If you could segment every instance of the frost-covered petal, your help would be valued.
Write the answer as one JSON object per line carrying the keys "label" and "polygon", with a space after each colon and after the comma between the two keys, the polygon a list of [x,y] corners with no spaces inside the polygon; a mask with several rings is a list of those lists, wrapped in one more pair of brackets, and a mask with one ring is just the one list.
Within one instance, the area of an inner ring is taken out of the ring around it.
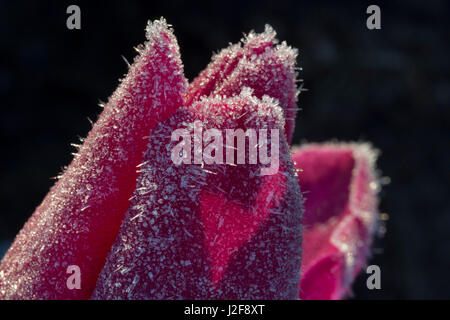
{"label": "frost-covered petal", "polygon": [[[146,138],[151,128],[174,113],[183,103],[183,98],[187,84],[183,74],[178,45],[173,34],[163,19],[149,24],[147,28],[147,42],[138,48],[139,54],[118,88],[110,98],[103,111],[71,163],[23,228],[0,264],[0,299],[89,299],[105,259],[116,236],[136,183],[136,166],[140,163],[147,144]],[[70,264],[80,266],[82,281],[80,290],[69,290],[65,284],[69,276],[65,271]]]}
{"label": "frost-covered petal", "polygon": [[190,84],[186,100],[188,104],[198,100],[200,96],[218,95],[216,94],[229,96],[238,95],[244,87],[252,88],[254,95],[260,98],[265,94],[279,100],[279,105],[284,109],[285,123],[285,129],[288,143],[291,143],[295,125],[295,119],[298,108],[296,104],[298,92],[296,84],[297,73],[295,69],[296,64],[297,50],[287,46],[285,42],[277,45],[276,34],[270,26],[266,26],[265,32],[258,34],[252,32],[238,44],[232,45],[213,57],[213,60],[201,74]]}
{"label": "frost-covered petal", "polygon": [[[230,98],[213,97],[196,102],[187,110],[181,110],[166,121],[153,129],[132,202],[97,283],[93,299],[294,299],[298,297],[298,287],[301,252],[301,196],[285,137],[280,133],[280,157],[278,174],[260,176],[261,165],[248,164],[248,153],[245,164],[232,165],[222,164],[174,164],[171,158],[173,147],[179,141],[171,141],[172,130],[184,128],[194,135],[193,121],[200,120],[204,129],[278,129],[282,130],[284,121],[282,111],[275,101],[267,97],[261,100],[251,95],[251,90],[244,90],[240,95]],[[224,154],[230,146],[224,145]]]}
{"label": "frost-covered petal", "polygon": [[312,144],[293,150],[293,159],[295,166],[298,170],[298,180],[302,191],[305,195],[305,212],[303,218],[304,231],[303,235],[302,278],[300,282],[300,299],[340,299],[349,293],[352,282],[366,262],[378,220],[377,202],[377,194],[378,184],[374,166],[376,155],[369,145],[363,144]]}
{"label": "frost-covered petal", "polygon": [[238,44],[232,44],[213,56],[211,61],[208,65],[190,84],[186,95],[186,104],[190,105],[194,102],[199,101],[202,96],[210,96],[228,77],[235,69],[240,60],[245,57],[255,56],[264,52],[266,47],[272,47],[277,41],[275,38],[275,32],[269,27],[267,27],[265,33],[259,34],[250,31],[249,35]]}

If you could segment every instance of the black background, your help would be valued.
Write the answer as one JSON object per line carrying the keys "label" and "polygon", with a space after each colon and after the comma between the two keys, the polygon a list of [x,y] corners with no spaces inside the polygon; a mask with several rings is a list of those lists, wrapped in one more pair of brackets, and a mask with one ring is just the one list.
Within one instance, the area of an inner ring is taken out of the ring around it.
{"label": "black background", "polygon": [[[167,1],[0,1],[0,204],[0,241],[10,241],[44,197],[62,167],[70,163],[74,150],[69,144],[86,135],[91,126],[87,118],[95,120],[101,110],[97,105],[99,100],[106,101],[128,68],[121,56],[132,62],[135,53],[133,47],[144,41],[146,21],[164,16],[173,26],[180,45],[186,76],[191,80],[208,64],[212,53],[240,39],[243,33],[252,30],[263,31],[265,22],[271,24],[278,33],[278,38],[299,49],[298,63],[303,69],[300,75],[309,91],[301,93],[294,143],[333,140],[369,141],[382,152],[378,163],[383,175],[391,178],[391,183],[382,189],[380,209],[389,214],[384,237],[377,240],[370,263],[380,265],[382,273],[382,290],[369,291],[365,285],[366,274],[361,274],[354,286],[355,299],[415,299],[450,298],[450,205],[448,188],[450,169],[450,112],[449,5],[447,1],[282,1],[219,1],[190,2]],[[381,8],[382,29],[370,31],[366,27],[366,7],[377,3]],[[81,30],[67,30],[66,25],[66,7],[75,3],[81,7]]]}

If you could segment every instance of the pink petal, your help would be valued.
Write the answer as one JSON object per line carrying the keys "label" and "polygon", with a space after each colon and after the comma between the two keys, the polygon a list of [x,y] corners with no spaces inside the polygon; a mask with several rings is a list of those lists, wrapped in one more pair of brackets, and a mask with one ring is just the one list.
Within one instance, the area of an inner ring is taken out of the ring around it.
{"label": "pink petal", "polygon": [[[138,49],[140,53],[121,84],[106,104],[102,113],[70,165],[23,228],[0,264],[0,299],[85,299],[90,297],[98,275],[119,229],[122,220],[129,205],[129,199],[135,187],[137,178],[136,167],[141,162],[150,129],[173,114],[183,103],[182,99],[187,84],[184,78],[177,42],[165,20],[151,22],[147,28],[148,43]],[[81,290],[69,290],[65,284],[69,275],[65,271],[70,264],[80,266],[82,278]]]}
{"label": "pink petal", "polygon": [[300,284],[300,299],[340,299],[349,293],[353,281],[366,262],[378,220],[377,201],[378,184],[374,166],[376,156],[374,152],[367,144],[313,144],[304,146],[293,151],[293,160],[297,169],[299,169],[298,180],[302,191],[305,195],[305,213],[303,218],[304,232],[303,236],[302,277]]}
{"label": "pink petal", "polygon": [[295,70],[297,50],[287,46],[285,42],[276,46],[275,31],[267,25],[265,32],[261,34],[250,33],[246,38],[242,40],[242,44],[233,45],[223,50],[213,58],[213,60],[207,67],[190,85],[186,100],[188,105],[203,96],[216,95],[216,94],[230,96],[238,95],[244,87],[252,88],[256,97],[260,98],[264,95],[268,95],[278,100],[284,111],[285,121],[285,129],[288,143],[290,144],[294,133],[296,112],[298,108],[296,104],[298,92],[295,79],[297,75]]}
{"label": "pink petal", "polygon": [[165,122],[153,129],[133,199],[97,284],[93,299],[296,299],[298,295],[301,242],[301,198],[288,147],[284,135],[280,132],[280,166],[277,174],[263,176],[259,175],[261,165],[248,165],[248,154],[245,163],[235,166],[223,164],[173,164],[171,157],[171,150],[177,142],[170,142],[172,130],[184,127],[192,131],[192,122],[197,119],[202,121],[204,128],[240,128],[244,130],[251,128],[283,129],[283,112],[271,98],[260,100],[252,96],[250,90],[244,90],[240,95],[230,98],[213,97],[196,102],[187,110],[181,110]]}
{"label": "pink petal", "polygon": [[212,62],[190,83],[186,98],[186,104],[190,105],[194,102],[199,100],[202,96],[209,96],[214,93],[215,89],[220,86],[235,69],[240,60],[244,57],[255,56],[260,54],[265,51],[266,48],[271,47],[276,43],[275,34],[272,30],[267,29],[265,33],[259,34],[252,32],[240,43],[231,45],[227,48],[222,50],[217,54],[212,57]]}

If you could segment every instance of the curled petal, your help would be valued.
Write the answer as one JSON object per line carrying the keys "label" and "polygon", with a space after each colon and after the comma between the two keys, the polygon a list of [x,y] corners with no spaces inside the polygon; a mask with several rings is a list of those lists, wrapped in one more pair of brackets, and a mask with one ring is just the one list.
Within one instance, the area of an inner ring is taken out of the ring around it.
{"label": "curled petal", "polygon": [[[130,67],[128,74],[106,104],[103,111],[71,163],[20,232],[0,264],[0,299],[85,299],[90,297],[98,275],[118,231],[136,184],[136,166],[141,163],[150,129],[174,113],[183,103],[183,97],[187,84],[183,74],[178,45],[173,34],[163,19],[149,24],[147,28],[147,42],[137,50],[141,52]],[[66,273],[68,265],[77,265],[81,271],[82,281],[80,290],[69,290],[65,280],[71,275]]]}
{"label": "curled petal", "polygon": [[[280,133],[279,165],[277,173],[261,176],[262,165],[249,163],[249,153],[245,155],[246,163],[237,165],[212,163],[205,158],[206,143],[201,163],[193,163],[198,152],[194,146],[198,121],[205,133],[208,129],[216,129],[225,138],[225,129],[283,129],[283,112],[273,99],[267,97],[261,100],[251,95],[251,91],[246,89],[241,94],[231,98],[214,97],[204,98],[187,109],[180,110],[165,122],[153,128],[132,202],[97,283],[93,299],[297,299],[298,287],[301,252],[301,198],[288,147],[284,135]],[[190,146],[182,151],[191,154],[191,164],[175,164],[172,158],[174,147],[181,142],[170,140],[175,129],[183,129],[188,139],[182,142]],[[232,146],[224,142],[221,147],[224,156]]]}
{"label": "curled petal", "polygon": [[261,98],[266,95],[279,100],[279,104],[284,111],[286,125],[285,130],[288,143],[290,144],[295,126],[295,119],[298,108],[296,104],[298,93],[296,82],[297,73],[295,69],[297,50],[287,46],[285,42],[276,46],[275,32],[270,26],[266,26],[266,31],[258,35],[252,32],[242,40],[242,44],[232,45],[213,57],[213,61],[206,68],[192,83],[189,88],[186,100],[188,104],[198,100],[201,96],[218,95],[233,96],[239,94],[244,87],[252,88],[255,96]]}
{"label": "curled petal", "polygon": [[216,89],[224,82],[235,69],[240,60],[245,57],[255,56],[265,51],[265,48],[272,47],[277,41],[275,38],[275,33],[270,27],[266,27],[266,32],[259,34],[252,32],[240,43],[232,45],[222,50],[217,54],[213,56],[210,64],[192,82],[189,86],[186,96],[186,101],[187,105],[191,105],[194,101],[199,101],[202,96],[209,96],[213,94]]}
{"label": "curled petal", "polygon": [[301,299],[340,299],[349,293],[352,282],[366,262],[378,220],[377,201],[378,184],[374,166],[376,154],[367,144],[312,144],[293,150],[293,160],[298,171],[298,179],[301,189],[305,196],[305,211],[303,219],[304,232],[303,236],[302,275],[299,294]]}

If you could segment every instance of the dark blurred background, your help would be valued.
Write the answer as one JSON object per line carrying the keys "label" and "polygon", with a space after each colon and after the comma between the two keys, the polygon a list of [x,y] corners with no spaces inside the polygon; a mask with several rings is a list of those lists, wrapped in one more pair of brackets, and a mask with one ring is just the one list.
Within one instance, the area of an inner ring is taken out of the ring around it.
{"label": "dark blurred background", "polygon": [[[417,299],[450,298],[450,205],[448,185],[450,181],[450,77],[449,47],[450,43],[449,3],[445,1],[290,1],[229,1],[204,1],[200,3],[177,1],[53,1],[0,1],[0,204],[0,255],[44,197],[62,167],[70,163],[74,150],[69,144],[87,135],[91,125],[87,119],[95,120],[101,110],[97,105],[99,101],[106,101],[128,68],[121,56],[132,62],[135,52],[132,48],[145,40],[144,30],[147,20],[165,17],[174,27],[179,43],[187,77],[191,80],[208,64],[212,53],[240,39],[243,33],[251,30],[262,31],[267,22],[277,30],[280,39],[299,49],[298,63],[303,69],[300,75],[309,91],[300,95],[295,142],[336,140],[369,141],[382,152],[378,164],[383,176],[390,178],[391,183],[382,188],[380,210],[389,215],[383,237],[376,241],[373,256],[369,263],[380,265],[382,274],[382,289],[370,291],[365,286],[367,274],[361,274],[354,286],[354,299]],[[66,7],[75,3],[81,7],[81,30],[67,30],[66,25]],[[367,30],[366,25],[366,7],[375,3],[381,7],[381,30]]]}

